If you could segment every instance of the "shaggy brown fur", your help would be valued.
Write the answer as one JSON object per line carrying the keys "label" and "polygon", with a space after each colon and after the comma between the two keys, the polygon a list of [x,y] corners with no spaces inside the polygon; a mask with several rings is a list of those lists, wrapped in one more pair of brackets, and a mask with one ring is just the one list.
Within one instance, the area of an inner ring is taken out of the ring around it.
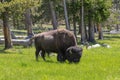
{"label": "shaggy brown fur", "polygon": [[66,57],[65,56],[66,49],[71,46],[76,46],[77,44],[76,39],[74,35],[71,31],[64,29],[56,29],[58,30],[53,30],[46,32],[45,32],[38,34],[31,38],[31,40],[34,39],[35,41],[36,54],[35,52],[36,56],[36,60],[38,60],[38,56],[40,51],[42,51],[41,55],[44,60],[45,60],[45,52],[49,53],[52,52],[58,53],[57,60],[60,61],[65,61]]}

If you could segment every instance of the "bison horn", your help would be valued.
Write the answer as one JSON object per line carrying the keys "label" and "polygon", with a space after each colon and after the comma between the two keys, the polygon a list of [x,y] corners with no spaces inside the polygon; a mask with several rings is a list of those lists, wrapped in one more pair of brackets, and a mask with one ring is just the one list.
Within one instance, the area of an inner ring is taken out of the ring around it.
{"label": "bison horn", "polygon": [[69,50],[69,53],[72,54],[72,50]]}

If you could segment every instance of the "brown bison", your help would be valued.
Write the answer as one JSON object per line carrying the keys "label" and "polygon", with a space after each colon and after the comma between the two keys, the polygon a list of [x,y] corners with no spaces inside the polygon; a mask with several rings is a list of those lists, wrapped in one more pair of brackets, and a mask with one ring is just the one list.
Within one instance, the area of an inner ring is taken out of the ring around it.
{"label": "brown bison", "polygon": [[76,39],[74,35],[71,31],[64,29],[56,29],[58,30],[53,30],[46,32],[45,32],[38,34],[31,38],[31,40],[34,39],[36,51],[35,53],[36,55],[36,60],[38,60],[39,51],[40,53],[41,51],[41,55],[44,60],[45,60],[45,52],[49,53],[52,52],[58,53],[57,56],[57,60],[61,62],[66,60],[66,52],[67,48],[71,47],[72,46],[76,46],[77,44]]}

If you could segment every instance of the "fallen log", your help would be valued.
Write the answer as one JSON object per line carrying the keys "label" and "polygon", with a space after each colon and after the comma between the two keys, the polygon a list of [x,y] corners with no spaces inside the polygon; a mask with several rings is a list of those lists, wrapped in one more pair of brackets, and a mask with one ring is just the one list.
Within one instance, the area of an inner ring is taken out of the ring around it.
{"label": "fallen log", "polygon": [[[28,36],[16,36],[16,39],[24,39]],[[1,39],[5,37],[4,36],[0,36]]]}
{"label": "fallen log", "polygon": [[[19,39],[12,39],[13,46],[14,45],[21,45],[25,47],[29,47],[32,43],[31,44],[30,39],[23,39],[25,40]],[[4,42],[4,39],[0,39],[0,44],[4,44],[5,40]]]}

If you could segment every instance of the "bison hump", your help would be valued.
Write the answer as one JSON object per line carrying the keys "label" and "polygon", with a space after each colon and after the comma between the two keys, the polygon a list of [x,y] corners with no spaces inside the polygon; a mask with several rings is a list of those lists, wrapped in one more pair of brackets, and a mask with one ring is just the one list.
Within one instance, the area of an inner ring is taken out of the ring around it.
{"label": "bison hump", "polygon": [[50,35],[48,35],[44,36],[44,39],[47,40],[53,40],[54,38],[54,37]]}

